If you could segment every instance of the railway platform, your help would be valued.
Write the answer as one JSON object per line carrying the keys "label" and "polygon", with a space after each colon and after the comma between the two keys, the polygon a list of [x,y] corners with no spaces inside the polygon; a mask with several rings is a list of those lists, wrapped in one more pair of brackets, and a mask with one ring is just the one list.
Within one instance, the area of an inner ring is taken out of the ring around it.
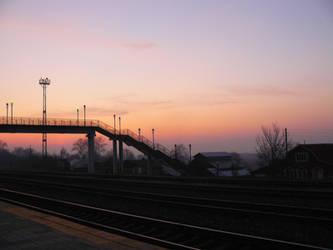
{"label": "railway platform", "polygon": [[90,250],[91,249],[115,249],[119,250],[136,249],[159,250],[164,249],[159,247],[132,239],[106,232],[85,226],[60,218],[15,205],[6,202],[0,201],[0,249],[4,250],[29,249],[49,249],[53,250],[74,249]]}

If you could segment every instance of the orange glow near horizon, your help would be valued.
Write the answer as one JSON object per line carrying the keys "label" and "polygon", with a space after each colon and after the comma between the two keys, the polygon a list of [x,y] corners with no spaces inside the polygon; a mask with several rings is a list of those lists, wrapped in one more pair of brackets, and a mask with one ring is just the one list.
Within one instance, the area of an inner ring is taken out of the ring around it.
{"label": "orange glow near horizon", "polygon": [[[28,146],[30,145],[35,146],[39,146],[41,143],[42,138],[42,134],[17,134],[12,133],[10,134],[2,134],[0,135],[0,139],[8,144],[9,148],[12,145],[23,145]],[[84,137],[84,135],[79,135],[77,134],[73,135],[67,134],[69,135],[55,134],[48,134],[48,140],[50,144],[59,145],[66,145],[71,143],[76,139]]]}

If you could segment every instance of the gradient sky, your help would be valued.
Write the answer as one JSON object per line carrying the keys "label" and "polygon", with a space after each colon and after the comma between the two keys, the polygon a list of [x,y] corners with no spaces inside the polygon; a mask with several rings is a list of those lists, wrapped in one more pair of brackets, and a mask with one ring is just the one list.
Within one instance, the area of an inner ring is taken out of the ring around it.
{"label": "gradient sky", "polygon": [[[222,151],[255,152],[255,136],[260,133],[260,127],[275,122],[287,128],[296,142],[333,142],[333,2],[329,0],[289,0],[199,1],[194,0],[146,1],[30,1],[0,0],[0,105],[0,116],[5,115],[5,103],[14,99],[14,116],[38,117],[42,116],[42,89],[38,83],[40,76],[49,77],[52,81],[47,90],[48,117],[76,118],[75,106],[87,104],[87,116],[112,124],[113,113],[123,116],[123,127],[136,131],[140,126],[146,137],[151,138],[151,129],[155,128],[157,141],[169,147],[175,143],[192,144],[194,151]],[[41,135],[18,135],[0,134],[0,139],[6,141],[10,147],[33,145],[40,149]],[[56,150],[62,145],[69,147],[78,136],[62,135],[49,135],[50,149]]]}

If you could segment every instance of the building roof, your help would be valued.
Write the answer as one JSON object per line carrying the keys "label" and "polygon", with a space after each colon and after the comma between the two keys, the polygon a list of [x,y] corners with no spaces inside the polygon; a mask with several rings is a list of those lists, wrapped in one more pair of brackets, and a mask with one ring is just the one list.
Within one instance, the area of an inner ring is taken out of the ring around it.
{"label": "building roof", "polygon": [[314,154],[314,155],[318,160],[319,161],[331,164],[333,164],[333,144],[301,144],[294,148],[294,150],[300,148],[304,149]]}
{"label": "building roof", "polygon": [[200,154],[203,156],[208,157],[206,158],[215,157],[231,157],[232,155],[230,153],[226,152],[199,152],[196,156]]}

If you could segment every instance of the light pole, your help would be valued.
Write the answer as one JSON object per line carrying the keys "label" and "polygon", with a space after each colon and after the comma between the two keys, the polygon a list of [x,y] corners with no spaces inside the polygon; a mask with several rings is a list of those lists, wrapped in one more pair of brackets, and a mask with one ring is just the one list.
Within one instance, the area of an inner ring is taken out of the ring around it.
{"label": "light pole", "polygon": [[121,117],[119,117],[119,135],[121,135]]}
{"label": "light pole", "polygon": [[8,125],[8,103],[6,103],[6,121]]}
{"label": "light pole", "polygon": [[11,124],[13,124],[13,106],[14,102],[13,101],[9,102],[11,103]]}
{"label": "light pole", "polygon": [[116,136],[116,114],[113,115],[114,119],[114,133]]}
{"label": "light pole", "polygon": [[122,134],[121,127],[121,118],[119,115],[119,137],[118,141],[119,145],[119,173],[122,174],[123,174],[123,142],[121,134]]}
{"label": "light pole", "polygon": [[177,145],[176,144],[174,145],[175,149],[175,158],[177,161]]}
{"label": "light pole", "polygon": [[191,163],[191,150],[192,146],[193,145],[189,144],[189,160]]}
{"label": "light pole", "polygon": [[113,144],[113,173],[115,176],[118,172],[117,163],[117,146],[116,129],[116,114],[113,115],[114,121],[114,127]]}
{"label": "light pole", "polygon": [[141,141],[141,128],[138,128],[139,141]]}
{"label": "light pole", "polygon": [[[43,126],[46,126],[47,124],[47,114],[46,109],[47,111],[46,98],[46,89],[48,85],[50,85],[51,80],[46,77],[45,79],[41,78],[38,83],[42,86],[43,90]],[[45,159],[47,156],[47,133],[44,132],[42,135],[42,155]]]}
{"label": "light pole", "polygon": [[84,107],[84,126],[86,126],[86,105],[82,106]]}
{"label": "light pole", "polygon": [[153,127],[152,132],[152,139],[153,145],[153,149],[155,149],[155,143],[154,136],[155,130]]}
{"label": "light pole", "polygon": [[79,108],[77,105],[76,109],[77,113],[77,125],[79,125]]}

